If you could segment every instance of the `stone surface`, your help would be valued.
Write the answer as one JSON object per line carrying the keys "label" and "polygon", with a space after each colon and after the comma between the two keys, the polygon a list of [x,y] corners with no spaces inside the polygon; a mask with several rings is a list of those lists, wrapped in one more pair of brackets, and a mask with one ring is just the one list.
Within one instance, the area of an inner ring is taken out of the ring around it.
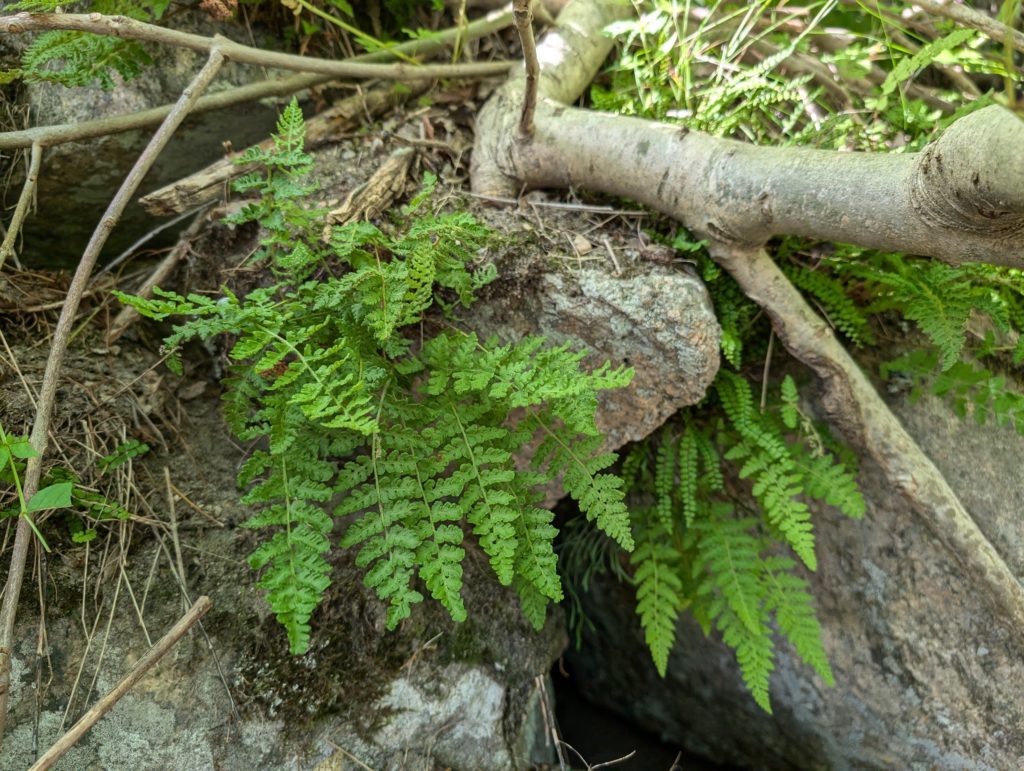
{"label": "stone surface", "polygon": [[526,335],[543,335],[556,344],[567,342],[593,351],[588,361],[595,367],[609,360],[613,366],[625,365],[635,368],[635,377],[629,388],[601,393],[598,423],[612,449],[646,437],[680,408],[701,400],[718,370],[720,330],[704,285],[690,273],[647,265],[618,277],[609,269],[560,270],[541,274],[521,288],[502,288],[466,314],[467,323],[481,335],[496,334],[505,339],[518,339]]}
{"label": "stone surface", "polygon": [[[877,470],[866,463],[860,476],[869,507],[865,520],[852,522],[826,510],[816,518],[819,570],[810,578],[837,684],[829,689],[784,646],[780,647],[771,693],[774,716],[760,711],[743,689],[731,651],[716,640],[707,640],[689,618],[680,625],[680,640],[671,657],[667,679],[660,680],[651,665],[633,611],[631,591],[612,582],[600,582],[586,602],[586,614],[596,624],[581,653],[568,652],[573,670],[588,696],[693,751],[716,760],[753,768],[818,769],[1017,769],[1024,755],[1024,701],[1021,697],[1024,667],[1020,630],[1009,630],[961,573],[955,560],[928,532],[898,495],[891,492]],[[926,398],[916,405],[898,399],[892,407],[933,459],[1010,566],[1020,573],[1022,562],[1020,511],[1024,510],[1024,480],[1018,470],[1024,439],[1009,430],[961,421],[938,399]]]}
{"label": "stone surface", "polygon": [[[152,130],[138,130],[52,147],[45,151],[36,192],[38,211],[27,218],[24,228],[24,247],[19,253],[23,263],[36,268],[75,265],[100,217],[152,134]],[[205,57],[188,49],[151,46],[147,48],[155,62],[142,76],[108,91],[97,86],[70,88],[43,83],[25,84],[19,90],[19,100],[9,114],[29,113],[32,127],[114,117],[174,102],[205,62]],[[240,149],[266,138],[274,128],[278,109],[273,103],[253,103],[238,109],[199,114],[187,119],[147,175],[137,197],[199,169],[224,155],[224,141]],[[105,249],[105,254],[113,257],[158,224],[135,202],[131,203]],[[214,25],[206,15],[194,12],[174,17],[170,26],[205,35],[219,33],[250,44],[245,28],[232,24]],[[212,93],[266,77],[261,69],[227,62],[208,91]],[[8,189],[8,205],[13,206],[20,191],[20,181]],[[0,125],[0,130],[23,129],[25,125]],[[0,159],[0,167],[12,159],[8,157]],[[24,37],[10,41],[22,45]],[[23,175],[24,166],[18,166],[18,175]]]}

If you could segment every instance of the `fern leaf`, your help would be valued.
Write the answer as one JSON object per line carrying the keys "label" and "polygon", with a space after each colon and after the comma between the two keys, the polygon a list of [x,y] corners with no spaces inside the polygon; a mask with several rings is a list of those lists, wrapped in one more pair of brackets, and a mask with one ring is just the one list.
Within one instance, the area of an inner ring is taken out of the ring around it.
{"label": "fern leaf", "polygon": [[785,557],[773,557],[765,561],[765,575],[770,588],[766,598],[766,608],[774,613],[779,631],[791,642],[801,659],[815,670],[829,686],[834,686],[834,676],[823,645],[821,629],[806,581],[794,574],[795,564]]}
{"label": "fern leaf", "polygon": [[656,513],[667,533],[672,533],[673,507],[673,495],[675,484],[677,442],[672,440],[667,426],[663,431],[656,455],[655,472]]}
{"label": "fern leaf", "polygon": [[676,624],[680,611],[684,606],[682,582],[680,578],[682,567],[679,552],[672,546],[667,530],[659,524],[639,530],[637,546],[630,560],[635,569],[633,581],[636,587],[636,608],[649,650],[658,672],[663,678],[666,673],[669,655],[676,639]]}

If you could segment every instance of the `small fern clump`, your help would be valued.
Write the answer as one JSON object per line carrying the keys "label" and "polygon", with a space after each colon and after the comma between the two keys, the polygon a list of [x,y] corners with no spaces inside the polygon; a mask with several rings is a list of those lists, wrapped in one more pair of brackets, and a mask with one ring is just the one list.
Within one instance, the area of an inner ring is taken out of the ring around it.
{"label": "small fern clump", "polygon": [[[87,86],[96,80],[103,89],[112,89],[116,85],[115,76],[127,81],[139,76],[153,61],[143,45],[136,41],[120,37],[68,30],[57,30],[44,33],[35,38],[23,53],[19,69],[0,72],[0,84],[20,77],[30,82],[51,82],[67,87]],[[76,12],[86,11],[108,15],[121,15],[147,22],[159,20],[169,5],[169,0],[91,0]],[[59,0],[20,0],[6,6],[5,11],[58,12],[69,5]]]}
{"label": "small fern clump", "polygon": [[[347,523],[340,546],[356,551],[356,564],[367,569],[365,581],[387,605],[387,626],[393,629],[428,592],[458,621],[465,619],[462,570],[468,531],[485,554],[500,583],[515,587],[527,618],[540,628],[549,602],[562,599],[551,512],[537,506],[541,489],[558,477],[595,525],[626,549],[634,547],[620,478],[604,471],[617,458],[601,450],[602,439],[595,425],[596,391],[628,385],[632,372],[603,366],[590,373],[581,368],[584,354],[534,338],[503,344],[495,339],[482,340],[446,322],[435,336],[425,336],[431,305],[470,304],[476,291],[495,277],[493,266],[471,269],[489,233],[466,213],[432,215],[419,210],[426,196],[416,197],[392,233],[364,222],[323,231],[323,214],[301,206],[310,189],[301,179],[312,163],[302,149],[304,124],[294,100],[281,117],[273,149],[248,154],[242,161],[260,160],[268,171],[242,180],[241,187],[261,194],[235,220],[260,222],[264,239],[256,256],[276,280],[240,298],[226,289],[220,299],[158,291],[155,300],[120,297],[150,317],[185,316],[165,343],[173,348],[190,339],[231,335],[231,376],[226,382],[226,417],[235,434],[255,447],[239,473],[247,502],[264,508],[245,524],[273,534],[251,556],[252,567],[263,571],[260,583],[296,654],[309,648],[311,616],[330,583],[329,553],[336,521]],[[538,441],[529,470],[516,465],[515,454]]]}
{"label": "small fern clump", "polygon": [[[770,712],[769,681],[774,665],[774,632],[778,631],[791,642],[799,655],[830,685],[833,681],[808,587],[790,553],[812,571],[816,566],[813,531],[806,499],[820,500],[855,518],[863,516],[865,506],[852,471],[832,453],[798,406],[795,382],[785,378],[778,407],[763,413],[755,407],[749,383],[737,374],[724,370],[715,382],[713,399],[701,411],[687,410],[664,429],[658,441],[636,445],[623,462],[623,476],[635,494],[631,508],[637,545],[632,557],[639,619],[657,669],[664,676],[675,637],[677,616],[687,609],[708,633],[715,627],[735,653],[745,682],[759,705]],[[753,515],[740,491],[726,484],[725,467],[749,482],[749,493],[760,509]]]}

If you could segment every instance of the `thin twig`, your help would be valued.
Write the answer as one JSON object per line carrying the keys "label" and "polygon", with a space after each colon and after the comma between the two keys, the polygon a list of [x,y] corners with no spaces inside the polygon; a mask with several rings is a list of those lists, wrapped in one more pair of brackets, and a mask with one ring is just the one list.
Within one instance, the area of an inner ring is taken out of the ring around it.
{"label": "thin twig", "polygon": [[13,253],[14,245],[33,197],[34,191],[40,168],[42,155],[42,146],[38,141],[31,144],[31,156],[29,166],[19,199],[14,213],[8,226],[6,235],[0,248],[0,269],[2,269],[7,257]]}
{"label": "thin twig", "polygon": [[775,336],[773,328],[770,332],[763,369],[761,394],[760,399],[760,412],[763,414],[766,410],[768,386],[773,348]]}
{"label": "thin twig", "polygon": [[[37,454],[27,462],[24,484],[25,496],[30,499],[38,489],[59,377],[81,299],[100,252],[145,175],[201,94],[217,74],[226,57],[216,46],[210,52],[207,62],[186,89],[140,156],[112,200],[87,245],[68,290],[68,298],[62,309],[54,335],[44,374],[39,405],[33,425],[30,441]],[[0,612],[0,740],[4,733],[8,708],[13,632],[32,530],[29,515],[24,515],[19,520]]]}
{"label": "thin twig", "polygon": [[[177,243],[161,262],[155,268],[143,284],[136,292],[136,296],[148,299],[152,296],[153,290],[169,277],[178,263],[188,251],[192,242],[206,223],[207,207],[200,211],[186,230],[181,234]],[[105,336],[105,341],[108,346],[112,344],[134,323],[141,317],[139,313],[133,306],[125,306],[112,321]]]}
{"label": "thin twig", "polygon": [[[644,217],[649,216],[648,212],[640,210],[630,210],[616,209],[605,206],[581,204],[564,202],[531,201],[530,203],[535,206],[564,210],[601,214],[624,216]],[[505,205],[520,206],[522,199],[488,195],[465,191],[464,194],[476,199]]]}
{"label": "thin twig", "polygon": [[191,209],[157,226],[142,236],[111,261],[102,267],[95,274],[93,280],[97,279],[111,272],[128,259],[145,244],[164,231],[172,227],[197,211],[197,209]]}
{"label": "thin twig", "polygon": [[519,127],[520,138],[532,137],[534,132],[534,117],[536,106],[540,70],[533,28],[532,0],[513,0],[513,18],[520,39],[525,65],[526,85]]}
{"label": "thin twig", "polygon": [[46,771],[61,757],[136,684],[185,635],[196,622],[212,608],[213,604],[209,597],[201,596],[167,633],[145,654],[125,677],[90,709],[79,721],[30,767],[30,771]]}
{"label": "thin twig", "polygon": [[[28,147],[37,140],[44,147],[158,125],[175,105],[169,104],[130,114],[75,123],[44,126],[0,134],[0,151]],[[226,108],[239,104],[275,96],[285,96],[331,80],[335,76],[319,74],[304,74],[259,82],[204,96],[193,106],[192,114]],[[398,55],[432,56],[450,44],[458,32],[457,28],[450,28],[425,38],[408,41],[388,49],[354,57],[352,61],[367,62],[384,61]],[[512,21],[511,9],[505,8],[472,22],[466,29],[467,40],[478,38],[509,26]]]}
{"label": "thin twig", "polygon": [[236,42],[219,35],[209,37],[161,27],[122,16],[106,16],[98,14],[44,14],[21,13],[0,18],[0,32],[21,33],[34,31],[71,30],[180,47],[203,53],[219,50],[230,61],[308,73],[316,73],[336,78],[396,80],[400,81],[504,75],[515,62],[507,61],[436,65],[421,65],[370,63],[351,60],[338,61],[263,50]]}

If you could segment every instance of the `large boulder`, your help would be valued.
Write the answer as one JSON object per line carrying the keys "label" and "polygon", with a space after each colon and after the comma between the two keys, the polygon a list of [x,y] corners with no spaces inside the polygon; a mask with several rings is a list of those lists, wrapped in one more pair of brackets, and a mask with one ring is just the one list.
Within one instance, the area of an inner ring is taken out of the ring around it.
{"label": "large boulder", "polygon": [[[825,510],[816,517],[818,571],[810,577],[836,682],[828,689],[786,646],[780,646],[771,691],[774,715],[760,711],[743,688],[732,652],[717,640],[708,640],[690,618],[682,622],[665,681],[659,678],[649,660],[633,610],[632,591],[612,581],[600,581],[585,601],[585,614],[594,624],[581,651],[568,654],[577,682],[589,698],[623,714],[671,741],[713,759],[753,768],[818,769],[1018,769],[1024,754],[1024,707],[1019,684],[1024,681],[1024,659],[1020,631],[1008,629],[992,612],[947,550],[937,542],[873,465],[866,462],[860,476],[869,511],[863,521],[851,521]],[[1021,514],[1024,509],[1024,480],[1018,470],[1024,439],[1009,430],[961,420],[940,400],[928,396],[915,404],[897,395],[890,405],[941,470],[991,541],[1018,575],[1024,575]]]}

